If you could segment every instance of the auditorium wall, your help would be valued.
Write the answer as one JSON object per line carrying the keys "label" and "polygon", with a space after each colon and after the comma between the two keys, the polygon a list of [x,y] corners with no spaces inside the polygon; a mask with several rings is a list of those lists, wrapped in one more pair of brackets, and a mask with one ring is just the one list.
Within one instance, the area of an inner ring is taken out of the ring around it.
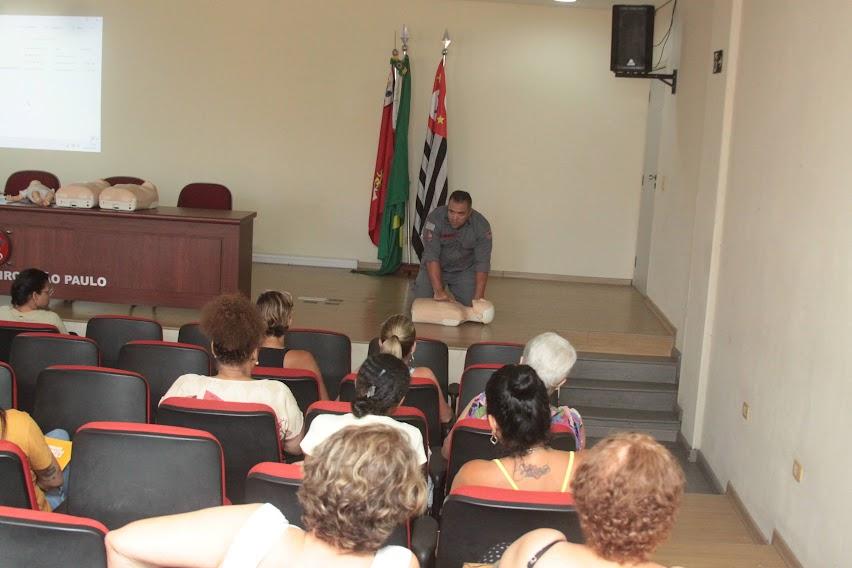
{"label": "auditorium wall", "polygon": [[493,225],[495,240],[493,270],[630,279],[632,275],[649,81],[615,79],[609,70],[610,11],[465,0],[286,1],[132,0],[8,0],[0,9],[5,14],[102,15],[104,20],[102,153],[94,154],[0,149],[0,177],[23,168],[48,169],[67,182],[111,175],[138,175],[159,184],[162,204],[175,204],[180,186],[192,181],[220,181],[234,189],[236,209],[259,211],[253,248],[259,253],[376,261],[375,250],[365,232],[388,55],[403,22],[410,27],[413,82],[409,164],[415,192],[429,99],[445,26],[453,38],[447,65],[451,189],[467,188]]}
{"label": "auditorium wall", "polygon": [[[691,241],[688,263],[680,263],[679,277],[687,280],[685,291],[659,287],[650,296],[671,317],[680,314],[683,351],[679,400],[684,410],[684,436],[704,457],[723,486],[730,481],[763,534],[770,539],[776,529],[804,566],[846,566],[851,549],[846,536],[852,497],[845,474],[852,466],[848,438],[852,422],[846,403],[852,396],[852,355],[847,344],[852,336],[852,257],[849,253],[852,167],[847,150],[852,129],[851,77],[835,71],[835,56],[848,45],[847,23],[852,17],[852,5],[842,2],[777,2],[770,0],[681,0],[683,28],[704,25],[710,41],[696,62],[705,72],[702,119],[687,128],[702,145],[693,203],[686,200],[670,214],[694,218],[687,232]],[[720,78],[709,73],[713,50],[726,47],[727,71]],[[648,282],[671,275],[673,264],[651,263]],[[792,476],[794,459],[805,467],[800,484]],[[742,418],[742,403],[749,403],[749,419]],[[682,70],[690,64],[683,50]]]}

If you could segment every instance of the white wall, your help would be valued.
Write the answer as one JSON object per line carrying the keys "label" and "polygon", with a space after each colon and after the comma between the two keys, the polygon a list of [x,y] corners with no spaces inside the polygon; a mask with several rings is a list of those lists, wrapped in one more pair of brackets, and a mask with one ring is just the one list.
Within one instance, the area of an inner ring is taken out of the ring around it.
{"label": "white wall", "polygon": [[23,168],[48,169],[68,181],[123,174],[150,178],[160,186],[162,203],[174,203],[183,183],[202,180],[224,182],[235,191],[235,208],[260,211],[254,238],[256,252],[376,261],[375,250],[365,233],[383,90],[394,32],[405,22],[410,27],[414,94],[410,129],[411,179],[416,181],[423,144],[428,101],[445,26],[454,38],[447,64],[451,189],[468,188],[495,228],[493,269],[620,278],[632,277],[648,81],[616,80],[609,71],[610,11],[453,0],[300,1],[106,0],[9,0],[0,7],[2,13],[97,15],[104,16],[103,151],[100,155],[0,149],[0,178]]}
{"label": "white wall", "polygon": [[[821,567],[846,566],[852,551],[847,536],[852,495],[845,475],[852,467],[848,440],[852,419],[847,407],[852,393],[852,358],[848,345],[852,332],[852,258],[851,254],[852,164],[848,157],[852,127],[852,78],[836,71],[836,54],[846,51],[852,4],[839,2],[780,3],[768,0],[683,0],[684,31],[707,39],[694,61],[684,43],[681,64],[709,70],[712,50],[727,46],[728,70],[721,76],[704,75],[703,93],[680,92],[678,105],[700,105],[689,125],[673,127],[672,144],[696,140],[699,166],[692,177],[696,197],[690,205],[685,199],[667,213],[691,221],[688,270],[668,264],[650,264],[658,281],[670,275],[687,281],[685,297],[681,287],[658,287],[652,298],[671,318],[681,317],[684,352],[680,398],[685,414],[683,434],[703,453],[722,483],[731,482],[767,538],[776,528],[805,566]],[[796,484],[791,473],[794,458],[804,464],[804,481]],[[751,404],[750,419],[741,418],[742,402]],[[679,152],[678,167],[685,168],[689,155]],[[686,139],[675,135],[682,127],[689,131]]]}

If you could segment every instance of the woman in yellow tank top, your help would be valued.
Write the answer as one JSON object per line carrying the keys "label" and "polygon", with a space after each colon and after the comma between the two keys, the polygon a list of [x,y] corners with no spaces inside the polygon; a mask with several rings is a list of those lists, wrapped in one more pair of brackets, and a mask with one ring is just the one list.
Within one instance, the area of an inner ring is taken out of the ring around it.
{"label": "woman in yellow tank top", "polygon": [[563,492],[570,491],[572,474],[582,459],[582,454],[556,450],[547,446],[551,420],[549,401],[546,388],[533,369],[526,365],[507,365],[494,373],[486,386],[487,418],[492,430],[492,443],[499,444],[504,451],[505,457],[494,460],[473,460],[463,465],[453,481],[453,488],[472,485],[519,490]]}

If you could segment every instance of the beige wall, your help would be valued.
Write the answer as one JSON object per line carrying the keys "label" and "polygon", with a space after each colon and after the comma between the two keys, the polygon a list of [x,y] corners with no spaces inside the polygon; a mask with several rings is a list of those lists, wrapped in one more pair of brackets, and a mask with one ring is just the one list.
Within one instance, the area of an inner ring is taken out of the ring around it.
{"label": "beige wall", "polygon": [[454,39],[448,62],[451,189],[467,188],[493,225],[495,237],[493,269],[631,279],[632,273],[648,82],[614,79],[609,70],[610,15],[608,11],[453,0],[300,1],[104,0],[9,1],[0,6],[0,13],[104,15],[103,152],[99,154],[0,150],[0,177],[21,168],[46,168],[68,181],[120,174],[148,177],[160,186],[162,203],[174,203],[181,185],[200,180],[223,182],[235,190],[235,207],[261,212],[255,227],[255,252],[376,261],[365,227],[382,97],[393,34],[405,22],[410,27],[414,93],[410,128],[411,178],[416,181],[423,144],[427,105],[445,26]]}
{"label": "beige wall", "polygon": [[[680,401],[684,408],[684,435],[703,453],[722,484],[731,481],[767,538],[776,528],[806,567],[846,566],[852,550],[847,537],[852,496],[845,474],[852,468],[848,438],[852,423],[848,402],[852,396],[852,357],[848,346],[852,331],[851,193],[852,163],[848,157],[852,117],[848,102],[852,89],[850,76],[835,72],[834,56],[848,47],[848,23],[852,18],[852,4],[833,1],[800,3],[765,0],[684,0],[683,30],[695,29],[694,37],[707,37],[700,54],[693,59],[684,43],[681,67],[698,65],[706,84],[702,93],[679,92],[678,105],[698,104],[703,110],[691,113],[686,124],[672,125],[670,144],[679,139],[683,128],[698,142],[699,166],[691,177],[695,203],[684,202],[668,211],[684,220],[691,217],[688,271],[673,262],[650,264],[658,281],[669,276],[687,280],[686,288],[658,287],[652,297],[673,320],[680,317],[683,349]],[[708,75],[712,50],[727,46],[728,69],[723,76]],[[796,483],[791,474],[794,458],[804,465],[804,481]],[[750,403],[751,413],[747,421],[740,416],[743,401]],[[689,161],[682,154],[676,167],[685,168]]]}

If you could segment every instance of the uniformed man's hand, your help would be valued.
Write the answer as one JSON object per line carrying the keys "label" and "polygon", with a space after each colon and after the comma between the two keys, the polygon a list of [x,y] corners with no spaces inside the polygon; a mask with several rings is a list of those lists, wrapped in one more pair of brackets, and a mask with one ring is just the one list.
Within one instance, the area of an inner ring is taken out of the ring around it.
{"label": "uniformed man's hand", "polygon": [[436,290],[433,296],[433,299],[437,301],[449,301],[450,299],[447,293],[444,289],[438,289],[440,290]]}

